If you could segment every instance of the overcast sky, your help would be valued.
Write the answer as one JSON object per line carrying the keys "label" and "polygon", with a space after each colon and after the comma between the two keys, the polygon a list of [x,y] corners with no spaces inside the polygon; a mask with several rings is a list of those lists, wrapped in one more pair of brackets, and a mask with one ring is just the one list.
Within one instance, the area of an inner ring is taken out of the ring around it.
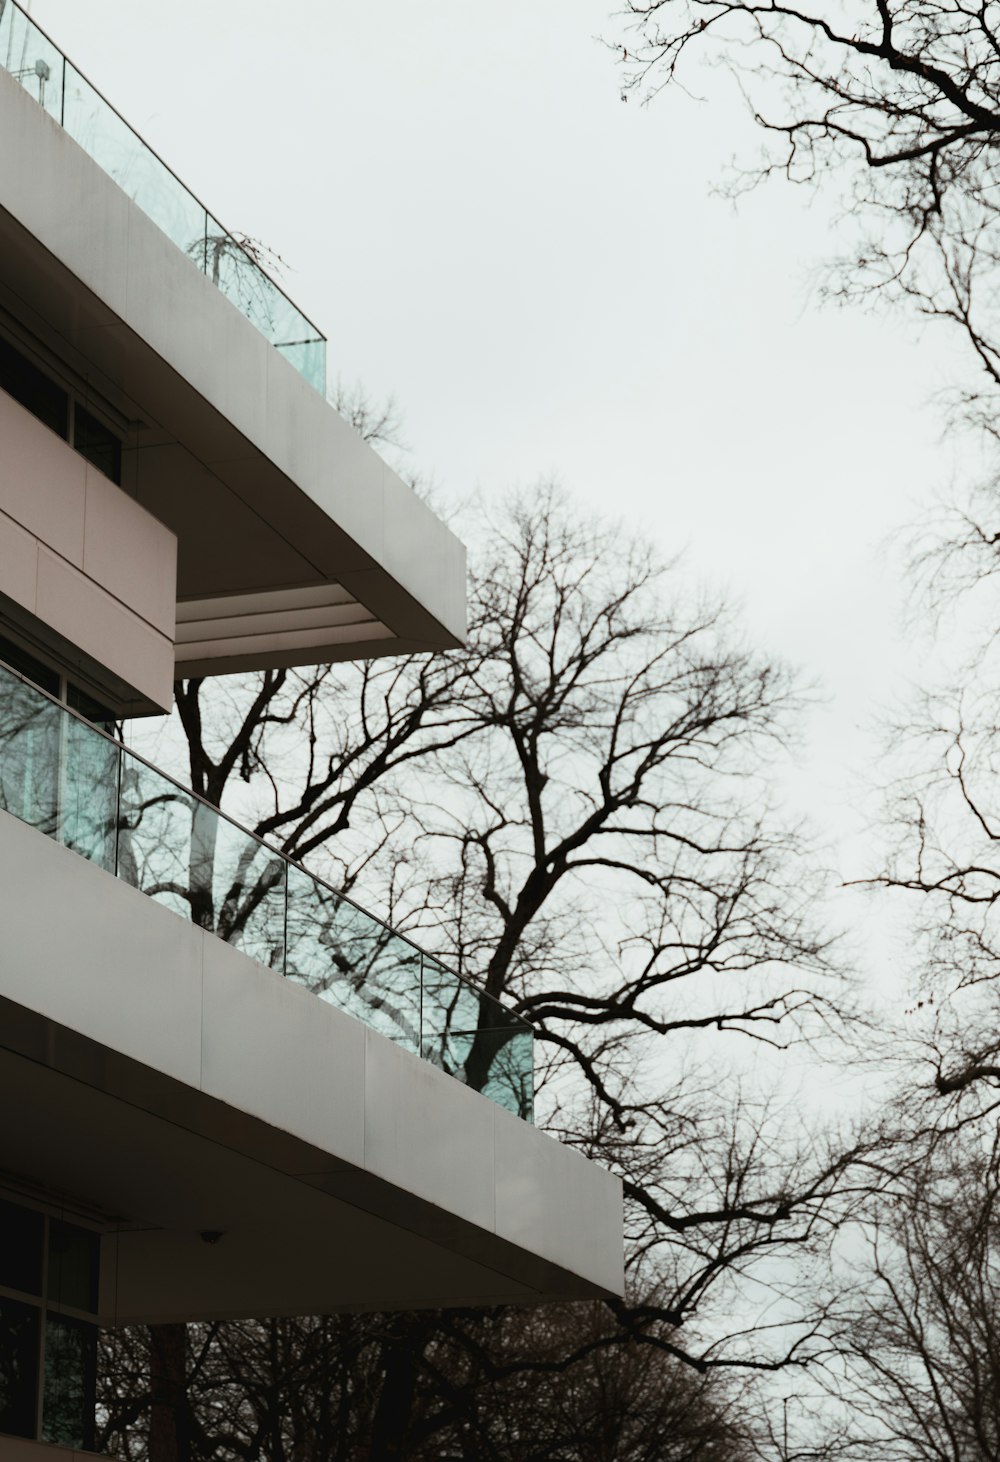
{"label": "overcast sky", "polygon": [[32,0],[31,14],[227,226],[260,238],[287,261],[286,290],[329,337],[329,375],[397,397],[416,463],[433,475],[443,500],[556,476],[584,502],[627,518],[671,554],[683,548],[694,573],[740,600],[751,639],[800,666],[825,694],[793,792],[834,840],[844,874],[858,873],[857,787],[876,745],[862,728],[919,664],[899,628],[900,587],[886,539],[961,470],[932,399],[954,371],[955,352],[941,333],[820,306],[817,282],[839,235],[828,201],[776,184],[734,206],[714,193],[733,154],[751,155],[759,142],[739,100],[716,75],[690,78],[708,97],[662,96],[650,106],[622,102],[614,55],[597,38],[620,36],[606,0],[426,0],[283,0],[282,4],[212,0]]}

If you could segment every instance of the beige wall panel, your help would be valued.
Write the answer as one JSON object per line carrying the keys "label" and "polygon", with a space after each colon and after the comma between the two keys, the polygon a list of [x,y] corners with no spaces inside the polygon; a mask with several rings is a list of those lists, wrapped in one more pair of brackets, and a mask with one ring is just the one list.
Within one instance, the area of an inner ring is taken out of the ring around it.
{"label": "beige wall panel", "polygon": [[464,639],[467,626],[466,548],[452,537],[429,532],[425,503],[386,465],[382,483],[384,535],[383,553],[385,561],[393,565],[393,572],[398,582],[412,592],[419,594],[420,585],[430,580],[437,585],[441,616]]}
{"label": "beige wall panel", "polygon": [[0,440],[3,444],[3,460],[0,469],[0,508],[73,564],[82,566],[84,542],[86,462],[59,437],[4,392],[0,391]]}
{"label": "beige wall panel", "polygon": [[2,996],[196,1088],[201,1075],[202,932],[69,850],[0,811],[0,886],[8,913],[18,909],[18,918],[5,918],[0,989]]}
{"label": "beige wall panel", "polygon": [[366,1101],[365,1163],[366,1169],[491,1232],[494,1228],[492,1103],[420,1058],[387,1041],[376,1033],[368,1030],[365,1079]]}
{"label": "beige wall panel", "polygon": [[[530,1250],[572,1270],[581,1265],[593,1280],[614,1292],[621,1292],[623,1283],[622,1194],[620,1179],[495,1105],[493,1110],[495,1150],[496,1230],[498,1236],[520,1245],[530,1236]],[[617,1233],[621,1242],[607,1243],[610,1233]]]}
{"label": "beige wall panel", "polygon": [[39,550],[36,616],[160,706],[170,708],[174,670],[173,646],[170,640],[150,627],[83,574],[42,546]]}
{"label": "beige wall panel", "polygon": [[91,465],[87,463],[83,568],[86,574],[149,623],[159,633],[172,639],[175,626],[177,540],[175,535]]}
{"label": "beige wall panel", "polygon": [[338,524],[342,524],[363,549],[381,564],[383,535],[381,486],[384,463],[352,427],[297,375],[290,363],[272,348],[267,353],[268,388],[266,421],[256,426],[253,436],[267,456],[284,470],[293,483],[302,485],[322,510]]}
{"label": "beige wall panel", "polygon": [[6,595],[34,615],[37,589],[37,568],[38,548],[36,539],[3,513],[0,513],[0,594]]}
{"label": "beige wall panel", "polygon": [[206,942],[204,977],[203,1040],[203,1091],[277,1126],[359,1167],[364,1163],[364,1092],[365,1026],[275,972],[249,963],[245,956],[219,940]]}

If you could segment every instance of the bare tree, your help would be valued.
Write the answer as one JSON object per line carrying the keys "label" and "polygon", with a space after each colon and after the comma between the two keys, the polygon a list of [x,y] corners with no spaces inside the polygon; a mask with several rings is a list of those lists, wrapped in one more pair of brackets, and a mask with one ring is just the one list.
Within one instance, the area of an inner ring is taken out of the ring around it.
{"label": "bare tree", "polygon": [[736,192],[774,174],[827,191],[850,218],[849,242],[828,287],[839,298],[901,299],[925,316],[957,325],[970,347],[976,375],[961,385],[960,399],[978,424],[995,434],[1000,348],[996,317],[1000,242],[994,163],[1000,132],[1000,28],[991,6],[967,7],[959,0],[872,0],[839,7],[733,0],[628,0],[621,15],[623,94],[650,97],[665,87],[698,88],[707,83],[702,61],[732,73],[764,141],[760,160],[743,164],[730,181]]}
{"label": "bare tree", "polygon": [[904,1181],[898,1181],[851,1254],[856,1277],[853,1300],[846,1310],[840,1366],[829,1378],[847,1411],[850,1442],[843,1455],[874,1462],[993,1462],[1000,1450],[1000,1228],[997,1139],[995,1132],[983,1142],[981,1131],[935,1146]]}
{"label": "bare tree", "polygon": [[[187,1454],[195,1462],[259,1462],[260,1458],[350,1462],[394,1456],[470,1462],[661,1462],[737,1462],[748,1455],[743,1387],[716,1372],[702,1376],[657,1349],[620,1345],[613,1318],[598,1304],[537,1309],[334,1317],[189,1326],[184,1391],[190,1415]],[[147,1459],[150,1397],[142,1376],[148,1345],[141,1329],[106,1334],[102,1370],[102,1411],[107,1423],[100,1442],[130,1462]],[[391,1409],[405,1385],[402,1432]],[[124,1398],[122,1375],[131,1379]]]}
{"label": "bare tree", "polygon": [[[599,1346],[690,1363],[697,1373],[775,1371],[805,1364],[826,1345],[823,1308],[786,1281],[788,1257],[821,1254],[855,1203],[861,1148],[835,1145],[773,1096],[787,1049],[840,1032],[851,1004],[815,910],[823,878],[809,873],[808,853],[768,803],[768,782],[797,705],[789,676],[745,647],[725,611],[672,587],[676,572],[611,524],[586,521],[558,491],[541,487],[481,525],[482,559],[472,578],[470,647],[446,655],[178,685],[176,732],[193,789],[420,940],[443,964],[440,1029],[424,1033],[424,1052],[468,1083],[508,1100],[530,1076],[512,1028],[497,1029],[495,999],[536,1027],[536,1104],[546,1127],[623,1174],[629,1214],[630,1300],[611,1307]],[[207,808],[191,817],[187,915],[240,944],[252,922],[241,915],[260,896],[268,865],[223,852]],[[414,1425],[420,1383],[454,1321],[420,1316],[382,1338],[373,1425],[382,1455],[395,1456]],[[339,972],[328,998],[352,992],[384,1019],[387,993],[337,928],[325,949]],[[591,1338],[558,1363],[587,1367]],[[451,964],[469,981],[459,990],[445,971]],[[158,812],[138,798],[139,824]],[[760,1078],[748,1067],[747,1052],[759,1052]]]}
{"label": "bare tree", "polygon": [[[538,1029],[537,1094],[547,1125],[625,1173],[637,1253],[649,1264],[676,1263],[669,1299],[630,1324],[681,1326],[731,1274],[784,1245],[811,1242],[844,1172],[844,1157],[770,1140],[765,1101],[737,1088],[743,1042],[777,1052],[838,1025],[845,997],[813,913],[818,880],[811,879],[798,841],[767,808],[767,777],[796,698],[786,674],[739,646],[719,608],[665,603],[664,576],[648,552],[599,523],[582,523],[559,496],[544,490],[489,527],[490,554],[473,584],[470,649],[429,660],[379,663],[309,673],[271,672],[237,687],[182,682],[176,696],[192,785],[210,804],[225,804],[246,779],[253,831],[373,903],[455,966],[488,998],[501,997]],[[200,918],[224,937],[238,937],[228,877],[210,907],[203,875],[191,880]],[[456,1050],[450,1066],[470,1084],[484,1088],[496,1043],[477,1037]],[[261,887],[250,880],[242,890],[241,908]]]}

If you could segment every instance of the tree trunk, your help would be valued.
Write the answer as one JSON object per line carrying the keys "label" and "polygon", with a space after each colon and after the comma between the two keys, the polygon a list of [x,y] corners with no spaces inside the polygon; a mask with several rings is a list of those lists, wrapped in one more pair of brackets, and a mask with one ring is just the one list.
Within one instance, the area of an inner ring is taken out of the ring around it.
{"label": "tree trunk", "polygon": [[404,1326],[394,1340],[383,1347],[384,1365],[384,1378],[373,1421],[370,1456],[371,1462],[395,1462],[406,1457],[405,1449],[415,1391],[418,1358],[423,1345],[424,1331],[422,1327]]}
{"label": "tree trunk", "polygon": [[190,1462],[190,1429],[188,1423],[188,1401],[186,1393],[186,1328],[184,1324],[163,1324],[148,1327],[150,1346],[150,1409],[149,1462]]}

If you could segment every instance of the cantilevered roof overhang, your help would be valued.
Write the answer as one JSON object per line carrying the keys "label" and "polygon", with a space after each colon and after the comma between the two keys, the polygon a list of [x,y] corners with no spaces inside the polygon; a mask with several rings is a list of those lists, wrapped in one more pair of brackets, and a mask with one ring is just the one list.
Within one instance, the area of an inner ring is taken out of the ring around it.
{"label": "cantilevered roof overhang", "polygon": [[0,70],[0,311],[39,341],[120,421],[125,444],[122,487],[178,536],[178,674],[197,674],[447,648],[461,644],[465,631],[465,554],[462,544],[195,265],[25,90]]}

